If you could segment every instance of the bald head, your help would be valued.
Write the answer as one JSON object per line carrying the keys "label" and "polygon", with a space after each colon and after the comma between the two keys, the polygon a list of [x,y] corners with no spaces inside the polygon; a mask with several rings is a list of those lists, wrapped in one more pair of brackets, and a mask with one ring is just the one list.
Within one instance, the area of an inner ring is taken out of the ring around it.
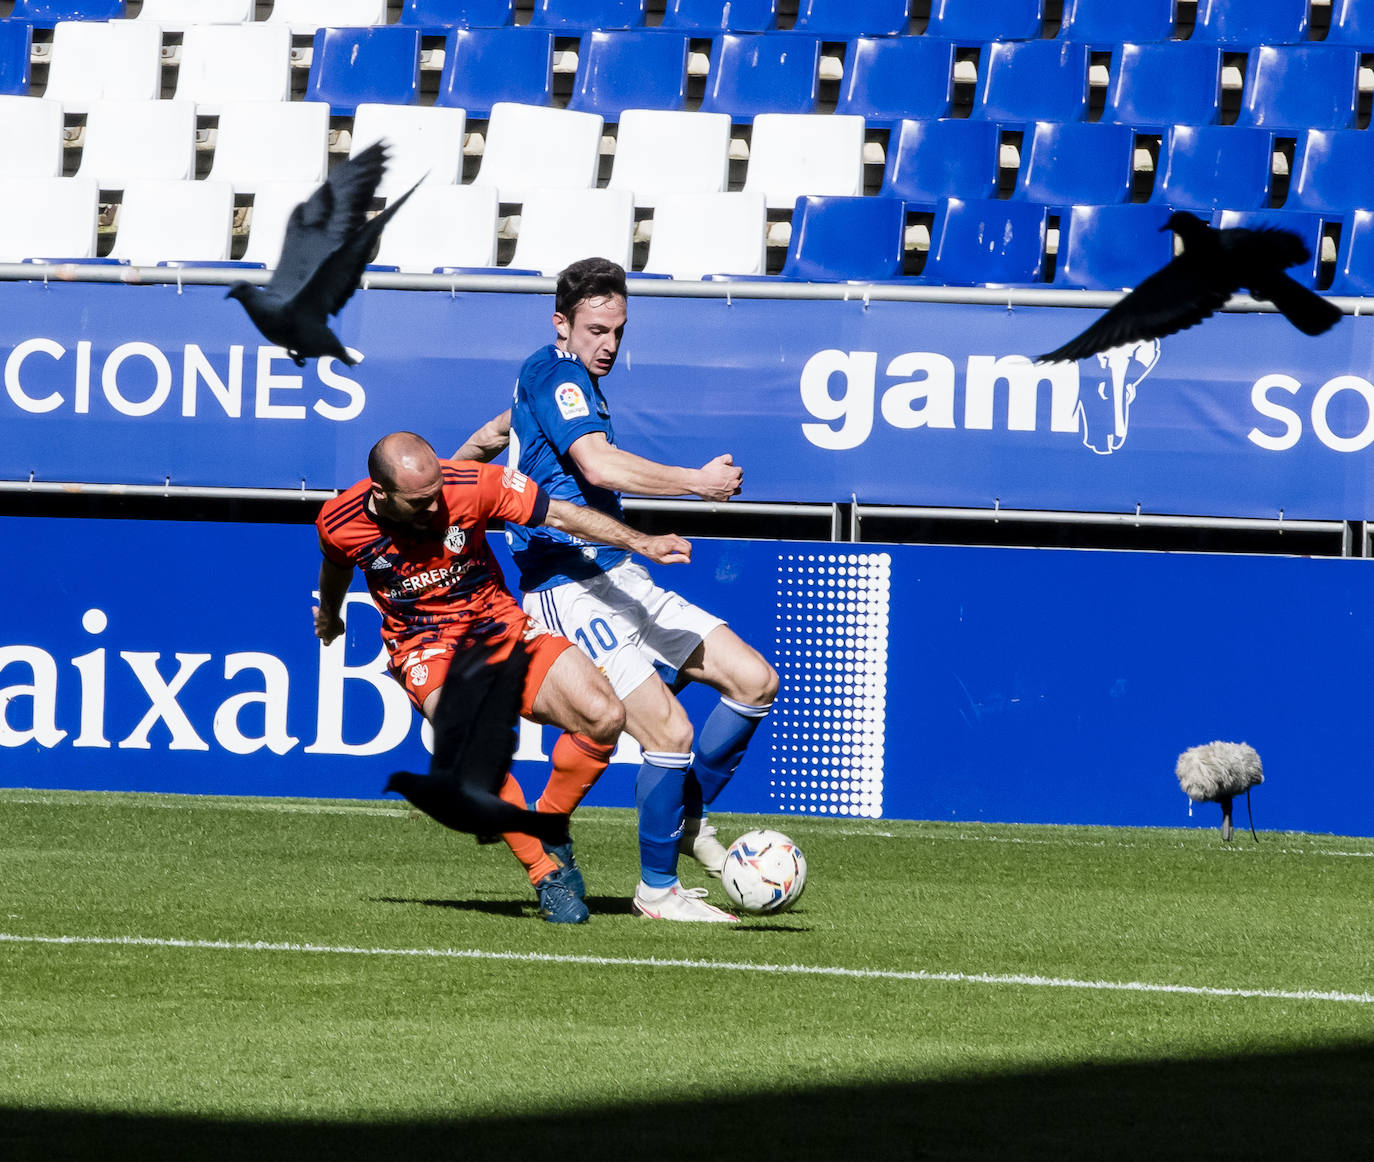
{"label": "bald head", "polygon": [[440,523],[442,504],[442,475],[438,457],[433,448],[425,439],[411,432],[396,432],[383,437],[372,449],[367,462],[373,484],[371,495],[375,511],[389,520],[428,529]]}

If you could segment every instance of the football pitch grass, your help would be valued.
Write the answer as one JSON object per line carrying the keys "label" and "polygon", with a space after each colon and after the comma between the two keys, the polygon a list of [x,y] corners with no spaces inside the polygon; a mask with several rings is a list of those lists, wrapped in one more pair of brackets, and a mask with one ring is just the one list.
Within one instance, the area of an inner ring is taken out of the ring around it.
{"label": "football pitch grass", "polygon": [[[1374,1137],[1374,840],[1267,832],[1223,847],[1216,830],[1130,830],[718,815],[723,836],[761,824],[786,830],[808,855],[811,881],[794,912],[727,925],[663,924],[630,915],[637,852],[631,811],[586,808],[573,823],[593,920],[583,927],[546,925],[505,846],[484,846],[412,814],[404,804],[0,790],[0,1158],[464,1158],[635,1159],[1246,1158],[1366,1157]],[[709,883],[692,866],[684,882]]]}

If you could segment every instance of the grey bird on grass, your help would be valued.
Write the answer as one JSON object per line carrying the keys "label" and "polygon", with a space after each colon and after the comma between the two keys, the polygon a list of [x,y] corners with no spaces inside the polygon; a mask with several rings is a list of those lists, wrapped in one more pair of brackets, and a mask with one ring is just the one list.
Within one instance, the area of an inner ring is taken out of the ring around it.
{"label": "grey bird on grass", "polygon": [[1310,261],[1311,255],[1303,240],[1291,231],[1276,227],[1215,229],[1188,211],[1173,212],[1162,229],[1173,230],[1183,242],[1182,252],[1144,280],[1077,337],[1053,351],[1038,357],[1036,362],[1076,361],[1127,343],[1164,337],[1198,324],[1226,304],[1232,295],[1245,288],[1253,298],[1271,302],[1299,330],[1314,337],[1330,329],[1341,317],[1341,310],[1283,273],[1287,268]]}
{"label": "grey bird on grass", "polygon": [[297,367],[310,358],[332,356],[349,366],[357,364],[327,324],[328,317],[337,313],[357,289],[364,269],[385,226],[415,190],[415,185],[370,220],[366,214],[385,169],[387,157],[385,145],[380,141],[335,168],[324,183],[290,214],[280,257],[268,283],[260,288],[245,281],[234,282],[225,296],[239,300],[258,330],[271,342],[287,350]]}

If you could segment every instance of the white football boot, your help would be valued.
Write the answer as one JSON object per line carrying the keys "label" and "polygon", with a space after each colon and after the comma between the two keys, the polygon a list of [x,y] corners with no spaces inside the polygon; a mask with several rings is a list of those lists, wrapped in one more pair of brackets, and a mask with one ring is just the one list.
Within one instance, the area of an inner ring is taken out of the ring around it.
{"label": "white football boot", "polygon": [[697,861],[708,876],[720,879],[728,850],[717,838],[717,829],[701,818],[686,818],[679,846],[680,853],[691,857]]}
{"label": "white football boot", "polygon": [[727,923],[737,922],[737,917],[706,902],[707,890],[702,888],[686,889],[679,884],[669,889],[657,891],[649,888],[641,881],[636,889],[632,906],[635,913],[644,918],[677,921]]}

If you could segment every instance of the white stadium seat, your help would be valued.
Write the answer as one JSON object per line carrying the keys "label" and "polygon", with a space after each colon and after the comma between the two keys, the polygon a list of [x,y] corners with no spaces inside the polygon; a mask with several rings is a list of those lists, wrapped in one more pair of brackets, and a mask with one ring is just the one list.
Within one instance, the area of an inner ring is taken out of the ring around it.
{"label": "white stadium seat", "polygon": [[502,202],[522,202],[529,191],[545,189],[588,189],[596,184],[603,120],[599,115],[499,101],[492,106],[481,163],[472,184],[496,186]]}
{"label": "white stadium seat", "polygon": [[322,182],[327,174],[330,105],[322,102],[231,102],[221,106],[214,156],[208,178],[230,182],[238,193],[254,193],[263,182]]}
{"label": "white stadium seat", "polygon": [[126,185],[119,214],[118,231],[109,256],[147,267],[163,261],[223,261],[230,257],[234,194],[231,186],[224,182],[139,180]]}
{"label": "white stadium seat", "polygon": [[700,194],[666,194],[660,197],[655,208],[645,272],[695,280],[709,274],[764,275],[767,220],[765,198],[759,193],[725,192]]}
{"label": "white stadium seat", "polygon": [[628,191],[603,189],[543,189],[529,192],[523,200],[519,231],[511,264],[515,268],[536,270],[545,275],[555,275],[572,262],[590,256],[608,258],[628,268],[632,258],[634,226],[634,199]]}
{"label": "white stadium seat", "polygon": [[216,115],[224,103],[236,101],[287,101],[290,96],[291,74],[291,33],[285,25],[249,24],[192,25],[184,33],[175,97],[195,101],[200,115]]}
{"label": "white stadium seat", "polygon": [[295,35],[312,35],[318,28],[327,27],[372,26],[385,24],[387,17],[387,0],[276,0],[267,21],[287,23]]}
{"label": "white stadium seat", "polygon": [[388,165],[377,194],[387,198],[403,193],[428,173],[428,185],[453,184],[461,177],[466,116],[462,109],[433,106],[408,106],[360,103],[355,110],[350,157],[379,140],[386,140],[390,147]]}
{"label": "white stadium seat", "polygon": [[184,31],[195,25],[246,23],[253,20],[256,7],[256,0],[144,0],[136,19],[156,24],[168,31],[177,32]]}
{"label": "white stadium seat", "polygon": [[628,109],[620,115],[613,166],[608,188],[632,191],[637,206],[653,207],[659,197],[671,193],[706,193],[726,190],[728,182],[731,118],[725,114],[659,110]]}
{"label": "white stadium seat", "polygon": [[99,189],[88,177],[15,178],[0,176],[0,262],[18,262],[28,258],[88,258],[96,255]]}
{"label": "white stadium seat", "polygon": [[318,188],[319,182],[263,182],[258,185],[255,192],[247,247],[242,257],[244,261],[259,262],[274,269],[279,258],[289,216],[295,206],[309,197]]}
{"label": "white stadium seat", "polygon": [[67,112],[84,113],[92,102],[103,99],[128,100],[151,100],[160,97],[162,72],[160,27],[122,19],[110,22],[63,21],[55,25],[51,47],[51,59],[44,97],[61,102]]}
{"label": "white stadium seat", "polygon": [[60,102],[25,96],[0,96],[0,172],[9,177],[56,177],[61,175],[63,166],[63,111]]}
{"label": "white stadium seat", "polygon": [[375,264],[399,267],[401,271],[427,273],[439,267],[494,267],[497,261],[498,198],[495,188],[485,187],[435,184],[431,181],[421,186],[388,224],[382,234]]}
{"label": "white stadium seat", "polygon": [[78,176],[94,178],[102,189],[119,189],[140,178],[169,179],[189,179],[194,177],[195,155],[195,107],[191,102],[155,100],[105,100],[92,103],[87,117]]}
{"label": "white stadium seat", "polygon": [[807,194],[818,195],[859,196],[863,194],[863,153],[865,122],[861,116],[822,114],[760,114],[754,118],[744,190],[763,193],[770,209],[792,209],[797,197]]}

